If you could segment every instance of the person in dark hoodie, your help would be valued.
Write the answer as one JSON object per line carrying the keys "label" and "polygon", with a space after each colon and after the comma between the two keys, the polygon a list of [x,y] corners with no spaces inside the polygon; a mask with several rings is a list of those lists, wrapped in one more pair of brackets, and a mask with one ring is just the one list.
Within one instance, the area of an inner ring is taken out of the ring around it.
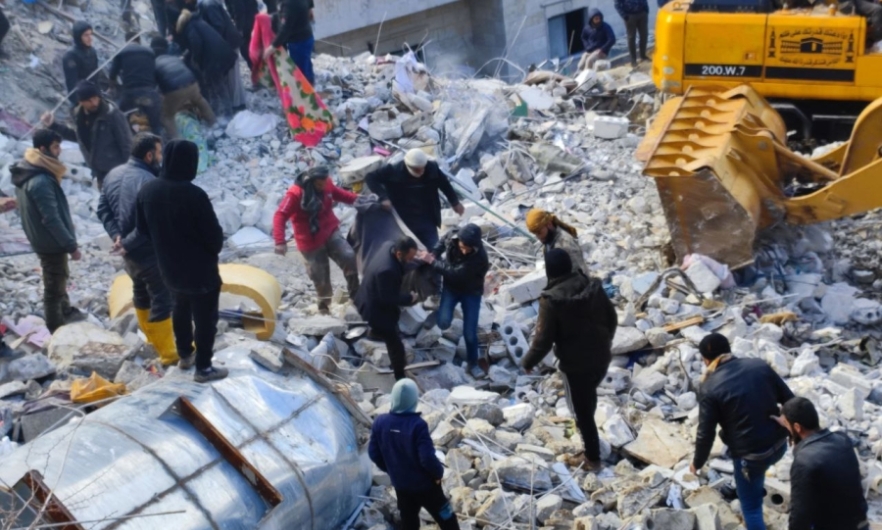
{"label": "person in dark hoodie", "polygon": [[160,136],[163,130],[160,112],[161,98],[157,90],[155,70],[155,56],[153,51],[140,43],[139,35],[130,33],[125,36],[128,44],[122,48],[112,60],[109,73],[111,83],[117,83],[117,77],[121,78],[121,96],[119,102],[121,112],[126,112],[137,108],[147,117],[151,132]]}
{"label": "person in dark hoodie", "polygon": [[16,189],[17,204],[21,217],[23,229],[34,251],[39,257],[42,269],[44,291],[43,300],[46,325],[51,333],[66,323],[81,319],[82,313],[71,306],[67,291],[69,277],[68,256],[75,261],[81,259],[67,199],[61,187],[61,180],[67,169],[58,159],[62,137],[57,133],[47,129],[38,129],[33,136],[33,146],[25,151],[23,160],[10,167],[12,182]]}
{"label": "person in dark hoodie", "polygon": [[583,439],[585,459],[589,469],[597,470],[601,467],[599,438],[594,416],[597,404],[597,388],[604,378],[611,360],[611,348],[617,325],[617,314],[598,279],[588,277],[579,270],[573,270],[569,254],[564,249],[553,249],[545,255],[548,283],[540,298],[538,319],[531,346],[521,363],[528,373],[541,362],[553,346],[565,386],[567,401]]}
{"label": "person in dark hoodie", "polygon": [[178,112],[187,108],[195,109],[200,119],[212,126],[217,120],[211,107],[202,95],[196,77],[179,56],[168,55],[168,41],[161,37],[154,37],[151,42],[151,48],[155,55],[155,74],[156,82],[162,95],[161,118],[167,137],[173,139],[179,137],[175,121],[175,117]]}
{"label": "person in dark hoodie", "polygon": [[438,242],[438,229],[441,225],[441,203],[439,197],[439,191],[443,193],[457,214],[463,215],[464,208],[450,182],[440,169],[437,162],[429,160],[425,152],[419,149],[410,149],[403,160],[395,164],[388,164],[367,175],[366,181],[371,191],[377,195],[383,207],[389,210],[394,209],[406,225],[428,250],[434,249]]}
{"label": "person in dark hoodie", "polygon": [[307,273],[314,285],[318,299],[318,308],[321,314],[328,314],[333,291],[331,282],[329,258],[333,260],[342,270],[347,282],[350,299],[354,299],[359,287],[359,280],[355,254],[349,243],[339,231],[340,222],[333,210],[335,203],[354,204],[357,198],[355,194],[337,187],[330,178],[328,167],[316,167],[298,175],[294,183],[288,190],[274,215],[273,230],[276,254],[285,255],[287,250],[285,223],[291,219],[296,245],[306,263]]}
{"label": "person in dark hoodie", "polygon": [[109,83],[105,72],[99,68],[99,62],[97,53],[93,46],[93,27],[85,21],[76,21],[73,26],[73,46],[63,55],[62,62],[66,86],[69,96],[69,100],[72,106],[76,106],[79,102],[77,98],[76,89],[81,81],[92,81],[101,90],[105,90]]}
{"label": "person in dark hoodie", "polygon": [[579,63],[579,72],[588,68],[593,68],[597,60],[606,59],[615,43],[615,35],[611,27],[608,23],[604,22],[603,15],[600,10],[596,8],[592,8],[589,12],[588,23],[584,26],[581,36],[585,52]]}
{"label": "person in dark hoodie", "polygon": [[133,301],[138,322],[149,343],[155,348],[163,365],[168,366],[178,361],[171,319],[172,299],[160,273],[155,253],[150,240],[136,229],[136,210],[138,193],[145,184],[155,179],[161,167],[162,159],[162,142],[160,137],[149,133],[140,133],[134,139],[131,157],[127,163],[117,167],[108,174],[101,194],[96,212],[107,233],[114,242],[114,250],[122,255],[125,269],[133,283]]}
{"label": "person in dark hoodie", "polygon": [[[180,357],[179,367],[184,370],[196,365],[194,379],[197,383],[222,379],[228,375],[227,369],[212,367],[213,347],[217,331],[219,295],[222,284],[218,265],[220,252],[223,246],[223,233],[207,193],[191,182],[196,176],[199,153],[195,143],[184,140],[173,140],[166,145],[163,152],[163,166],[160,177],[144,184],[137,196],[136,230],[151,241],[165,285],[171,291],[174,302],[172,318],[177,351]],[[195,355],[193,348],[195,323]]]}
{"label": "person in dark hoodie", "polygon": [[436,456],[435,449],[427,424],[417,411],[419,400],[419,391],[414,381],[405,378],[397,381],[392,390],[390,413],[378,416],[373,423],[368,449],[369,456],[379,469],[387,473],[396,492],[397,502],[401,518],[401,530],[419,530],[421,526],[419,515],[421,508],[425,508],[442,530],[459,530],[456,515],[441,486],[445,469]]}
{"label": "person in dark hoodie", "polygon": [[77,98],[80,102],[73,113],[76,126],[76,135],[80,150],[97,183],[100,191],[105,177],[109,171],[127,161],[131,152],[132,140],[131,128],[126,118],[118,108],[102,96],[97,86],[84,80],[77,86]]}
{"label": "person in dark hoodie", "polygon": [[455,308],[459,303],[462,307],[463,319],[463,335],[467,352],[467,370],[476,379],[484,376],[489,368],[485,359],[479,358],[478,331],[478,324],[484,288],[484,280],[489,268],[489,260],[483,245],[481,229],[473,224],[468,224],[461,229],[448,232],[431,253],[424,253],[417,257],[432,265],[433,269],[443,278],[443,285],[436,323],[441,330],[448,330],[452,323]]}
{"label": "person in dark hoodie", "polygon": [[400,293],[406,265],[415,258],[417,251],[417,244],[412,238],[405,236],[397,241],[384,243],[367,261],[364,265],[362,283],[355,296],[355,305],[362,318],[367,321],[373,333],[385,341],[390,360],[396,380],[404,378],[406,361],[405,350],[399,334],[398,326],[400,315],[400,306],[412,305],[419,298],[416,293]]}
{"label": "person in dark hoodie", "polygon": [[190,56],[190,62],[200,77],[208,100],[215,114],[219,116],[229,116],[233,115],[232,100],[229,92],[228,81],[229,75],[237,61],[236,53],[217,31],[199,17],[194,16],[190,10],[184,9],[181,13],[176,26],[178,37]]}
{"label": "person in dark hoodie", "polygon": [[646,55],[647,49],[648,27],[649,8],[647,0],[614,0],[615,9],[625,22],[629,52],[632,67],[636,67],[638,63],[637,47],[636,40],[638,33],[640,38],[639,51],[639,59],[645,61],[650,61]]}

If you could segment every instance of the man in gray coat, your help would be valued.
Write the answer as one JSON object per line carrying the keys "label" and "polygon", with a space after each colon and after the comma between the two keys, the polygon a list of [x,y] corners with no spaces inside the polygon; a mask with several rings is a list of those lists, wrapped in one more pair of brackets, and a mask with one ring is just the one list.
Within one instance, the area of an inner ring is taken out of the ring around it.
{"label": "man in gray coat", "polygon": [[11,167],[12,181],[16,188],[17,205],[20,211],[23,229],[34,251],[39,257],[43,272],[44,296],[44,314],[47,327],[51,333],[64,324],[83,317],[81,312],[71,306],[67,291],[67,282],[69,278],[68,255],[74,260],[81,259],[67,200],[60,183],[67,169],[59,160],[61,137],[58,133],[47,129],[39,129],[33,135],[33,147],[25,150],[24,159]]}
{"label": "man in gray coat", "polygon": [[126,118],[114,104],[104,99],[96,85],[88,82],[81,82],[76,90],[79,104],[75,110],[76,134],[79,146],[87,165],[91,169],[93,177],[97,179],[99,191],[103,185],[104,177],[114,168],[123,164],[128,160],[132,145],[132,135],[131,128]]}

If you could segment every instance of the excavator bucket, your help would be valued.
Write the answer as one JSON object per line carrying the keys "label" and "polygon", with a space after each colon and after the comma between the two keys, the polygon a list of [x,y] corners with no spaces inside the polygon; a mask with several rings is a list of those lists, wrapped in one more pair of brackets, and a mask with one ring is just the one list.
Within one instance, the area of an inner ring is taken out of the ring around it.
{"label": "excavator bucket", "polygon": [[700,253],[730,265],[738,265],[752,260],[755,232],[770,222],[762,202],[776,187],[777,162],[772,144],[783,142],[786,132],[783,121],[769,105],[746,86],[731,90],[691,89],[684,96],[670,100],[662,107],[663,111],[652,125],[639,151],[649,152],[643,174],[655,179],[670,231],[676,256],[680,261],[689,253]]}

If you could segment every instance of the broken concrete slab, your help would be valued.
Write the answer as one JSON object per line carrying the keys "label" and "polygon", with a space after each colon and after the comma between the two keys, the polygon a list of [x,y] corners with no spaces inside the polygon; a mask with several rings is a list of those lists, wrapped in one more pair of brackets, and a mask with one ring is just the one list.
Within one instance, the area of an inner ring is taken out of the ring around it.
{"label": "broken concrete slab", "polygon": [[96,372],[106,379],[112,380],[131,350],[122,337],[117,334],[105,330],[89,322],[79,322],[62,326],[52,336],[48,345],[49,359],[55,363],[58,368],[86,376]]}
{"label": "broken concrete slab", "polygon": [[349,187],[356,183],[364,181],[368,174],[380,168],[385,163],[385,157],[375,155],[374,156],[360,157],[352,160],[344,166],[338,172],[344,186]]}
{"label": "broken concrete slab", "polygon": [[284,366],[284,362],[280,348],[274,345],[268,344],[254,346],[250,348],[249,357],[259,365],[275,373],[280,372]]}
{"label": "broken concrete slab", "polygon": [[493,464],[492,469],[498,476],[500,481],[504,484],[529,491],[532,484],[534,491],[550,490],[553,484],[548,466],[541,458],[530,455],[521,455],[508,457]]}
{"label": "broken concrete slab", "polygon": [[28,389],[28,385],[24,382],[18,381],[12,381],[7,383],[0,385],[0,399],[6,398],[12,396],[21,395],[25,393]]}
{"label": "broken concrete slab", "polygon": [[7,379],[22,381],[42,379],[56,373],[56,367],[46,356],[40,353],[34,353],[12,360],[7,366]]}
{"label": "broken concrete slab", "polygon": [[288,322],[288,333],[296,335],[323,336],[329,333],[339,336],[347,332],[348,326],[345,321],[331,316],[323,315],[319,315],[307,318],[291,318]]}
{"label": "broken concrete slab", "polygon": [[483,403],[494,403],[499,399],[500,395],[495,393],[476,389],[472,387],[463,385],[455,387],[451,390],[450,394],[447,398],[447,404],[463,406],[466,405],[479,405]]}
{"label": "broken concrete slab", "polygon": [[616,329],[616,333],[614,337],[611,352],[614,355],[621,355],[636,351],[648,345],[649,343],[644,333],[634,327],[621,326]]}
{"label": "broken concrete slab", "polygon": [[541,295],[542,291],[547,285],[547,277],[545,271],[535,271],[525,276],[506,287],[504,291],[515,303],[524,304],[538,299]]}
{"label": "broken concrete slab", "polygon": [[408,307],[402,308],[399,323],[399,329],[404,335],[411,336],[416,335],[425,323],[428,317],[426,310],[420,305],[414,305]]}
{"label": "broken concrete slab", "polygon": [[504,426],[514,430],[521,431],[528,428],[532,424],[536,411],[534,407],[528,403],[519,403],[502,409],[503,415],[505,419]]}
{"label": "broken concrete slab", "polygon": [[637,439],[624,447],[624,451],[631,456],[647,463],[670,469],[681,460],[685,458],[693,449],[692,445],[682,434],[677,426],[652,416],[647,416],[644,421],[638,433]]}

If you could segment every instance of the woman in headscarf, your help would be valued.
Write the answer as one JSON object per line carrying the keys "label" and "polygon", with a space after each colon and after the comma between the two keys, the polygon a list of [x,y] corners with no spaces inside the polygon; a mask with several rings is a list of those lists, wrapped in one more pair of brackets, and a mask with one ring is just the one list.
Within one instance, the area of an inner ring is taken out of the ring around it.
{"label": "woman in headscarf", "polygon": [[313,87],[294,63],[287,52],[282,48],[273,48],[274,35],[271,16],[263,12],[255,16],[255,24],[252,32],[249,53],[252,65],[252,84],[262,83],[268,86],[274,84],[282,102],[282,106],[294,140],[308,147],[316,146],[327,132],[333,128],[333,116],[319,96],[315,92]]}
{"label": "woman in headscarf", "polygon": [[359,286],[355,252],[339,231],[340,222],[333,212],[334,203],[354,204],[357,195],[335,186],[326,167],[317,167],[300,174],[287,192],[274,216],[275,253],[285,255],[287,251],[285,224],[290,219],[292,223],[296,245],[306,261],[307,272],[317,291],[319,312],[328,314],[330,301],[333,293],[330,278],[329,257],[342,269],[347,282],[350,299],[354,298]]}
{"label": "woman in headscarf", "polygon": [[564,249],[570,256],[574,271],[579,270],[588,276],[588,268],[585,262],[579,243],[576,228],[558,219],[555,215],[543,210],[534,208],[527,213],[526,222],[528,230],[536,236],[544,246],[544,255],[556,248]]}

